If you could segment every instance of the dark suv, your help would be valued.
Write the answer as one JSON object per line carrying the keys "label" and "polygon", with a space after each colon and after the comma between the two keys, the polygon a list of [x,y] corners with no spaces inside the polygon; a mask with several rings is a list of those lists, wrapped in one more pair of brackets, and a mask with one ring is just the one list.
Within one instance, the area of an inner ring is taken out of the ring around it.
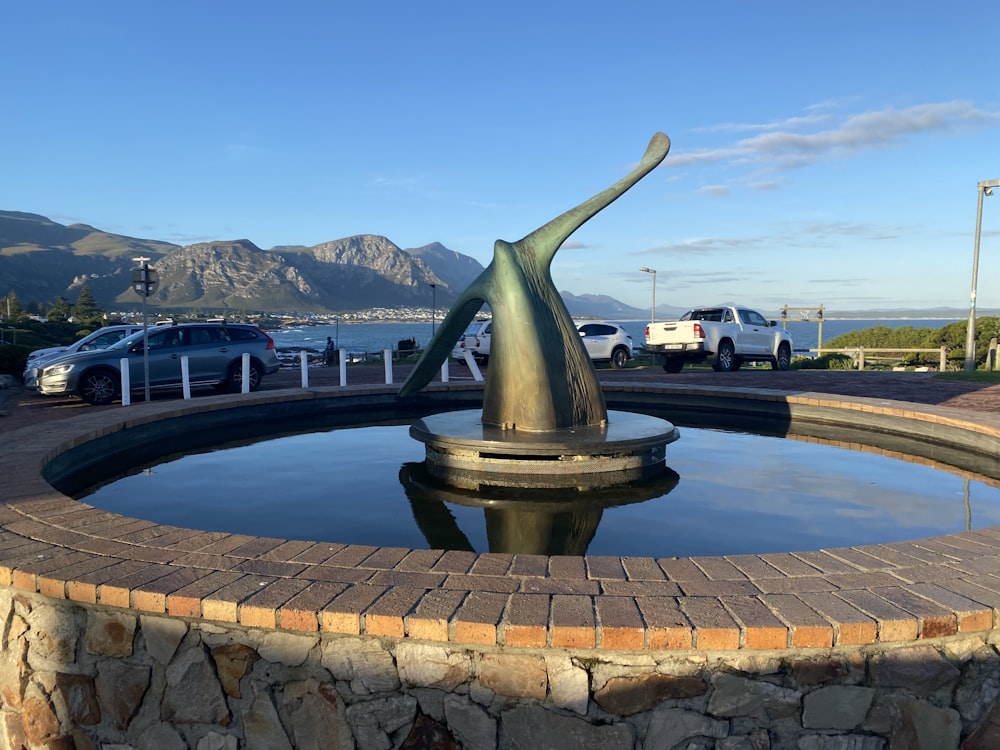
{"label": "dark suv", "polygon": [[[187,357],[190,387],[214,386],[236,391],[242,390],[242,359],[244,352],[249,354],[248,384],[250,390],[256,390],[263,376],[278,371],[279,365],[273,340],[256,326],[232,323],[195,323],[148,328],[148,361],[150,390],[174,389],[182,386],[182,358]],[[144,337],[141,331],[105,349],[71,354],[45,363],[38,373],[37,382],[39,392],[44,395],[78,395],[90,404],[106,404],[121,396],[121,360],[127,360],[131,391],[144,391]]]}

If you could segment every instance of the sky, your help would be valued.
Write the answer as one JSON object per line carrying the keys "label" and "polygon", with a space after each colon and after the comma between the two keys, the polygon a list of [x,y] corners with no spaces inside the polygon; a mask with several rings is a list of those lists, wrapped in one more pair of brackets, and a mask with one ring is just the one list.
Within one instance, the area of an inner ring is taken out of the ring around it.
{"label": "sky", "polygon": [[[399,2],[172,0],[168,4],[110,0],[5,3],[0,35],[0,209],[40,214],[60,223],[87,223],[104,231],[185,245],[214,240],[248,239],[258,246],[311,245],[360,234],[384,235],[404,250],[436,242],[488,265],[495,240],[515,241],[614,183],[635,166],[654,132],[665,132],[673,145],[663,164],[573,234],[556,254],[551,273],[558,288],[576,294],[605,294],[637,307],[705,305],[734,300],[770,314],[784,306],[856,310],[970,307],[979,181],[1000,179],[1000,57],[995,53],[1000,3],[860,2],[608,2],[549,0]],[[983,198],[976,305],[1000,309],[1000,195]]]}

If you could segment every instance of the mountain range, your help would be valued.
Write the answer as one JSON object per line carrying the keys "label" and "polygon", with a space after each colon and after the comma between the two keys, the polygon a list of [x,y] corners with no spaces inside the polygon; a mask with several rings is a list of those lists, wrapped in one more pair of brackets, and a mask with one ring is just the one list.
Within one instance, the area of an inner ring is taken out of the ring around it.
{"label": "mountain range", "polygon": [[[135,308],[141,301],[131,288],[132,271],[139,265],[134,258],[146,258],[159,275],[159,285],[147,304],[168,311],[296,313],[336,313],[376,308],[446,308],[485,269],[477,260],[436,243],[404,250],[382,235],[357,235],[311,246],[285,245],[262,249],[247,239],[205,242],[185,246],[109,233],[86,224],[63,225],[37,214],[0,210],[0,297],[13,291],[22,306],[50,305],[61,296],[73,304],[84,286],[88,286],[98,305],[107,309]],[[572,315],[613,318],[643,318],[645,312],[607,296],[561,293]]]}

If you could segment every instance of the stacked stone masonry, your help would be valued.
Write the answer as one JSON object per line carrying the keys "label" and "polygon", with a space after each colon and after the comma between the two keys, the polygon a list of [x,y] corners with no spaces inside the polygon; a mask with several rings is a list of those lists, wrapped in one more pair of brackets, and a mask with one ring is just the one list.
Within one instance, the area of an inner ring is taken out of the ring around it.
{"label": "stacked stone masonry", "polygon": [[[23,430],[0,460],[3,484],[0,514],[0,613],[4,627],[0,687],[2,738],[6,748],[198,748],[578,748],[806,750],[1000,747],[1000,661],[996,649],[1000,603],[1000,528],[902,543],[804,553],[673,559],[478,554],[278,540],[170,527],[108,513],[59,495],[40,476],[45,466],[67,450],[102,436],[195,412],[233,409],[233,397],[212,398],[145,405],[125,416],[115,411]],[[1000,446],[1000,419],[942,408],[805,394],[743,393],[745,399],[916,420],[922,424],[968,431]],[[239,403],[256,405],[363,395],[382,399],[389,390],[374,388],[251,394]],[[670,389],[628,386],[642,398]]]}

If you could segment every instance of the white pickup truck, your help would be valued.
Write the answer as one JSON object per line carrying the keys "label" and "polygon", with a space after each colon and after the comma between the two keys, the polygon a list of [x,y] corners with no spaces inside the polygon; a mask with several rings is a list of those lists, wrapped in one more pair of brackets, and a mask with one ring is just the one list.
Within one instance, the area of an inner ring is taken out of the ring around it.
{"label": "white pickup truck", "polygon": [[685,362],[693,363],[707,362],[717,371],[735,371],[746,361],[767,361],[774,370],[787,370],[791,361],[792,341],[787,331],[778,327],[776,321],[768,321],[757,311],[737,306],[717,306],[689,310],[677,320],[652,322],[645,329],[645,349],[662,359],[663,369],[670,374],[680,372]]}

